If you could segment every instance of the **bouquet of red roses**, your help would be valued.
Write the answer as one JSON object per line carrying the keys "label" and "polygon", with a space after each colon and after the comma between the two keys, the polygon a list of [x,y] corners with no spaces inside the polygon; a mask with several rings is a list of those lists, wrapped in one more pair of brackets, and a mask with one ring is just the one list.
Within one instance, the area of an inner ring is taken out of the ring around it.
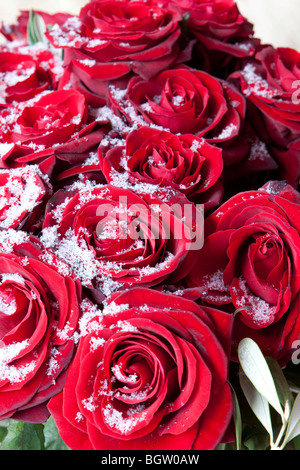
{"label": "bouquet of red roses", "polygon": [[33,448],[46,448],[44,431],[54,423],[64,446],[73,450],[130,450],[297,449],[300,423],[300,277],[300,53],[290,48],[274,48],[255,37],[252,24],[241,14],[233,0],[96,0],[86,3],[77,16],[66,13],[51,15],[41,11],[22,11],[15,25],[2,24],[1,31],[5,39],[0,48],[0,439],[2,449],[12,448],[14,431],[25,433]]}

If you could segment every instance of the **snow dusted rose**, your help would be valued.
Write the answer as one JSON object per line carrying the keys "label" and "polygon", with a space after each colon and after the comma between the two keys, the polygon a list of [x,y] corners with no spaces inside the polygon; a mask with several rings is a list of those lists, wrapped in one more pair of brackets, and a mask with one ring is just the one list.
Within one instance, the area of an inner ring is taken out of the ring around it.
{"label": "snow dusted rose", "polygon": [[80,283],[73,278],[67,265],[52,254],[48,253],[37,238],[31,236],[20,230],[0,229],[0,406],[0,419],[10,418],[30,422],[43,422],[50,416],[46,405],[50,398],[62,389],[69,363],[73,356],[75,345],[74,336],[80,315],[81,289]]}
{"label": "snow dusted rose", "polygon": [[108,82],[123,79],[127,80],[133,73],[148,79],[166,68],[190,58],[190,46],[186,51],[181,32],[180,23],[182,18],[177,9],[169,5],[163,5],[151,0],[142,1],[98,0],[89,3],[82,8],[78,17],[69,18],[60,28],[53,29],[47,36],[55,48],[64,48],[64,56],[67,69],[67,81],[84,93],[90,104],[105,102],[105,89]]}
{"label": "snow dusted rose", "polygon": [[79,174],[92,179],[99,183],[105,183],[106,181],[102,173],[98,153],[98,148],[104,137],[109,134],[112,130],[110,121],[106,119],[97,121],[93,120],[87,123],[84,120],[79,127],[79,131],[72,134],[68,140],[62,143],[54,143],[50,147],[32,142],[18,143],[0,143],[0,168],[9,169],[14,169],[27,167],[31,165],[39,168],[40,172],[48,177],[55,190],[63,186],[71,183],[78,179]]}
{"label": "snow dusted rose", "polygon": [[30,99],[46,90],[51,90],[55,89],[58,83],[58,79],[59,75],[52,72],[56,64],[56,59],[50,51],[45,50],[41,50],[33,58],[28,47],[27,54],[21,52],[21,50],[14,51],[6,50],[3,47],[0,51],[0,107],[5,106],[14,102],[25,102]]}
{"label": "snow dusted rose", "polygon": [[84,325],[76,355],[69,371],[63,391],[51,400],[48,406],[63,439],[72,450],[213,450],[223,437],[232,417],[232,396],[227,380],[232,323],[232,316],[209,307],[199,307],[196,303],[180,297],[142,288],[137,288],[114,294],[109,298],[102,312],[88,311],[88,320]]}
{"label": "snow dusted rose", "polygon": [[198,288],[201,302],[221,306],[228,305],[233,314],[236,309],[233,333],[233,355],[238,342],[245,337],[250,337],[256,341],[264,353],[271,356],[285,364],[290,360],[294,341],[299,340],[300,334],[299,314],[300,286],[299,268],[300,262],[300,231],[299,216],[300,200],[299,193],[283,181],[271,181],[263,186],[260,190],[244,192],[235,195],[205,220],[206,235],[204,243],[205,249],[198,252],[198,260],[189,277],[189,285]]}
{"label": "snow dusted rose", "polygon": [[253,25],[241,14],[235,1],[233,0],[172,0],[172,4],[176,5],[180,12],[187,17],[186,31],[190,38],[197,38],[196,50],[198,51],[194,55],[194,60],[201,69],[206,70],[212,73],[219,73],[228,67],[233,70],[240,58],[248,58],[254,55],[261,43],[258,39],[253,37],[254,32]]}
{"label": "snow dusted rose", "polygon": [[142,127],[128,134],[125,146],[116,146],[104,154],[101,168],[108,182],[113,183],[115,179],[127,177],[132,184],[139,183],[152,184],[156,186],[169,187],[185,194],[190,200],[200,203],[204,203],[206,208],[211,208],[222,200],[222,187],[221,178],[223,167],[222,150],[209,144],[204,140],[198,138],[191,134],[176,135],[149,127]]}
{"label": "snow dusted rose", "polygon": [[238,134],[245,115],[245,101],[241,94],[228,83],[218,79],[207,73],[184,66],[179,66],[175,68],[164,70],[152,79],[146,80],[140,77],[135,77],[130,80],[127,89],[121,90],[111,87],[109,97],[114,110],[125,117],[130,124],[134,123],[134,113],[142,118],[147,125],[159,126],[173,133],[192,134],[198,137],[203,137],[210,143],[218,145],[232,141]]}
{"label": "snow dusted rose", "polygon": [[58,91],[50,91],[37,95],[36,99],[3,110],[0,114],[0,142],[7,143],[29,144],[39,146],[50,147],[56,144],[64,143],[77,131],[81,128],[82,124],[86,122],[87,116],[87,106],[84,96],[76,90],[60,90]]}
{"label": "snow dusted rose", "polygon": [[241,91],[246,98],[248,103],[247,108],[249,117],[260,138],[268,144],[272,155],[278,164],[280,177],[296,188],[298,187],[300,178],[300,100],[298,100],[300,79],[300,53],[290,48],[275,48],[266,45],[260,52],[256,54],[255,59],[245,63],[243,68],[229,77]]}
{"label": "snow dusted rose", "polygon": [[0,170],[0,228],[9,228],[34,232],[37,227],[41,225],[46,203],[52,194],[52,187],[47,179],[39,170],[36,166],[22,167],[24,168],[5,170]]}
{"label": "snow dusted rose", "polygon": [[184,195],[174,191],[172,195],[167,191],[153,191],[153,186],[147,187],[140,186],[139,191],[110,185],[75,184],[71,188],[59,191],[50,199],[44,221],[42,239],[57,255],[66,261],[83,284],[92,291],[92,295],[100,302],[113,291],[137,285],[154,286],[183,279],[190,270],[195,258],[194,250],[202,248],[203,236],[203,217],[202,210],[186,199]]}

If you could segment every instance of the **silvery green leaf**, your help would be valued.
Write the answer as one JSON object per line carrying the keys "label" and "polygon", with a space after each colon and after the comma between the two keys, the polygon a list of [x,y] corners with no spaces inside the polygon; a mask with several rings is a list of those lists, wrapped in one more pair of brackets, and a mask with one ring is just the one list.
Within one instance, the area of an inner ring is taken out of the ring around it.
{"label": "silvery green leaf", "polygon": [[300,434],[300,392],[296,397],[293,405],[287,429],[285,436],[284,443],[283,445],[285,445],[290,441]]}
{"label": "silvery green leaf", "polygon": [[231,389],[233,397],[234,408],[233,415],[235,427],[235,432],[236,446],[237,450],[240,450],[242,446],[242,422],[239,404],[238,401],[236,394],[232,386],[231,385]]}
{"label": "silvery green leaf", "polygon": [[34,15],[34,21],[37,34],[37,35],[40,40],[40,42],[46,43],[48,42],[46,37],[45,34],[47,32],[47,28],[45,23],[41,15],[40,15],[36,13]]}
{"label": "silvery green leaf", "polygon": [[245,338],[240,341],[238,348],[238,355],[241,366],[245,374],[261,396],[265,398],[270,404],[280,415],[284,420],[284,413],[280,403],[278,395],[273,378],[265,358],[257,344],[250,338]]}
{"label": "silvery green leaf", "polygon": [[269,403],[257,390],[242,370],[241,369],[239,375],[240,383],[241,387],[244,394],[250,407],[257,418],[270,435],[271,441],[273,438],[273,429],[271,420]]}
{"label": "silvery green leaf", "polygon": [[291,405],[293,398],[289,385],[281,368],[278,362],[273,358],[267,356],[266,360],[273,378],[276,388],[279,399],[283,407],[285,407],[287,402]]}

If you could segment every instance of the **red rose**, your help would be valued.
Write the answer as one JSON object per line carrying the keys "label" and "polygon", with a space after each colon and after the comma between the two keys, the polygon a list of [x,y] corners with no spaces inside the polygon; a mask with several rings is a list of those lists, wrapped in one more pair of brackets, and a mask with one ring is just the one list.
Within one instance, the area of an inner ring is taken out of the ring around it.
{"label": "red rose", "polygon": [[114,111],[123,114],[132,125],[139,125],[139,116],[145,121],[140,125],[154,125],[159,126],[173,133],[194,134],[199,137],[203,137],[210,143],[221,145],[225,142],[233,141],[238,134],[244,118],[245,110],[244,98],[229,84],[212,76],[205,72],[192,69],[186,66],[179,66],[173,69],[165,70],[152,79],[147,81],[139,77],[132,78],[128,85],[127,90],[119,90],[110,86],[110,98]]}
{"label": "red rose", "polygon": [[271,152],[279,166],[280,177],[296,188],[300,178],[300,148],[299,144],[300,134],[300,100],[298,100],[300,79],[300,53],[292,49],[286,48],[280,48],[276,49],[270,46],[266,46],[255,56],[255,60],[246,63],[242,70],[231,75],[230,79],[238,86],[247,99],[248,103],[248,114],[261,139],[270,145]]}
{"label": "red rose", "polygon": [[76,356],[70,368],[63,391],[51,400],[48,406],[64,441],[72,450],[207,450],[214,449],[223,437],[232,416],[232,399],[227,377],[232,321],[230,315],[207,307],[200,308],[196,303],[176,296],[140,288],[117,293],[108,300],[103,313],[89,314],[90,318],[81,336]]}
{"label": "red rose", "polygon": [[150,127],[142,127],[128,134],[125,146],[117,146],[105,153],[102,164],[102,170],[108,182],[113,183],[117,179],[128,176],[129,182],[151,184],[163,187],[169,187],[179,191],[186,195],[189,199],[199,203],[205,203],[205,207],[210,208],[222,200],[222,184],[220,180],[223,167],[222,150],[211,145],[202,139],[198,138],[191,134],[183,134],[178,136],[168,132],[154,129]]}
{"label": "red rose", "polygon": [[172,3],[178,7],[182,14],[187,14],[187,22],[185,30],[189,36],[198,40],[197,47],[197,53],[193,59],[197,62],[202,61],[202,67],[211,72],[215,73],[229,64],[233,67],[231,63],[236,58],[241,58],[253,56],[260,43],[258,39],[253,39],[253,26],[240,12],[234,0],[173,0]]}
{"label": "red rose", "polygon": [[190,58],[189,50],[183,50],[180,25],[181,17],[177,10],[170,6],[162,6],[151,0],[142,1],[98,0],[89,3],[82,8],[78,17],[71,18],[62,26],[48,33],[49,40],[55,47],[64,49],[65,64],[70,67],[66,73],[73,86],[77,87],[84,93],[91,104],[98,98],[98,105],[105,103],[105,89],[108,82],[129,76],[134,73],[148,79],[157,73],[177,63],[181,63]]}
{"label": "red rose", "polygon": [[277,163],[270,153],[269,146],[263,141],[262,141],[250,122],[246,119],[237,137],[234,141],[224,145],[222,148],[225,165],[223,172],[224,177],[224,181],[223,185],[226,190],[223,198],[227,199],[232,195],[242,191],[255,188],[259,185],[258,181],[263,181],[262,184],[270,179],[270,175],[278,175],[277,171],[278,167]]}
{"label": "red rose", "polygon": [[41,217],[45,208],[46,203],[52,193],[52,187],[44,176],[35,165],[23,168],[6,170],[0,170],[0,228],[9,229],[9,228],[34,232],[36,227],[39,226]]}
{"label": "red rose", "polygon": [[24,102],[30,99],[44,91],[54,89],[56,85],[56,77],[49,67],[54,66],[56,60],[50,51],[41,50],[36,59],[30,55],[21,53],[17,51],[13,52],[0,50],[0,106],[15,102]]}
{"label": "red rose", "polygon": [[29,144],[37,146],[50,147],[54,145],[66,142],[76,132],[81,128],[87,117],[87,106],[84,96],[76,90],[49,91],[31,102],[18,106],[17,105],[2,111],[0,115],[0,125],[1,123],[0,136],[2,142],[19,143],[24,145]]}
{"label": "red rose", "polygon": [[29,142],[24,145],[12,144],[0,144],[0,154],[1,156],[0,167],[5,168],[17,168],[26,167],[32,165],[38,166],[42,173],[48,176],[51,182],[54,187],[54,191],[65,185],[70,184],[78,179],[79,174],[94,180],[98,183],[105,183],[106,181],[102,173],[98,153],[98,147],[103,138],[112,130],[109,121],[94,121],[85,125],[77,132],[70,137],[65,143],[59,144],[53,144],[53,147],[48,148]]}
{"label": "red rose", "polygon": [[32,422],[43,422],[50,416],[46,405],[50,398],[62,389],[67,369],[73,356],[75,343],[73,337],[80,316],[81,286],[72,276],[67,265],[52,254],[46,251],[37,239],[23,232],[11,230],[0,230],[0,274],[1,278],[0,291],[0,314],[1,320],[0,343],[0,413],[1,419],[9,418]]}
{"label": "red rose", "polygon": [[160,194],[156,191],[149,194],[107,185],[82,184],[78,182],[68,189],[56,192],[49,202],[44,222],[42,239],[56,254],[67,262],[85,287],[86,286],[97,301],[102,301],[110,292],[137,285],[147,286],[155,286],[168,281],[182,279],[191,268],[194,258],[194,251],[202,246],[202,212],[182,194],[174,191],[172,195],[162,189]]}
{"label": "red rose", "polygon": [[203,250],[199,251],[198,260],[190,276],[189,285],[197,288],[203,302],[216,305],[227,305],[232,312],[237,311],[234,322],[233,343],[234,348],[243,337],[251,337],[257,342],[264,353],[273,357],[285,364],[290,358],[294,341],[300,338],[299,308],[300,294],[299,268],[300,264],[300,223],[299,216],[300,200],[299,193],[284,182],[270,181],[259,190],[243,192],[234,196],[206,219],[206,236]]}

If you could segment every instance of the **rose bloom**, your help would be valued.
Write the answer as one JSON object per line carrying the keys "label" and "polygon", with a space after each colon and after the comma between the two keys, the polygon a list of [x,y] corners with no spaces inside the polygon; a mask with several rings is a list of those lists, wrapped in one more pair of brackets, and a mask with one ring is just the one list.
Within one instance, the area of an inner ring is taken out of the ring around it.
{"label": "rose bloom", "polygon": [[171,3],[175,5],[183,15],[187,15],[186,32],[192,38],[197,38],[197,53],[193,59],[198,63],[200,59],[202,63],[201,68],[214,73],[222,69],[226,66],[234,67],[238,59],[253,56],[260,44],[259,40],[253,37],[254,32],[252,24],[241,14],[235,1],[233,0],[173,0]]}
{"label": "rose bloom", "polygon": [[52,187],[44,176],[35,165],[22,168],[6,170],[0,170],[0,229],[10,229],[23,230],[33,232],[40,226],[46,203],[52,194]]}
{"label": "rose bloom", "polygon": [[47,36],[54,47],[64,49],[65,63],[68,67],[67,74],[67,81],[71,80],[72,86],[77,87],[85,94],[90,104],[95,103],[98,99],[98,105],[105,104],[105,89],[108,82],[125,78],[133,73],[148,78],[173,65],[190,59],[190,46],[182,45],[182,39],[180,24],[182,17],[174,7],[159,4],[151,0],[142,1],[98,0],[89,3],[82,8],[78,17],[69,18],[61,27],[49,32]]}
{"label": "rose bloom", "polygon": [[296,188],[300,177],[300,104],[298,91],[300,76],[300,53],[290,48],[275,48],[266,45],[255,57],[254,61],[246,62],[243,69],[231,75],[230,79],[237,85],[248,101],[248,113],[253,125],[262,140],[268,144],[272,155],[278,164],[280,177]]}
{"label": "rose bloom", "polygon": [[141,187],[139,194],[136,190],[108,185],[95,185],[90,182],[79,182],[64,190],[57,191],[49,201],[43,225],[43,242],[61,258],[68,262],[73,271],[89,291],[95,300],[101,301],[111,292],[136,285],[157,286],[167,280],[171,282],[185,277],[195,260],[194,251],[202,246],[203,226],[203,212],[186,199],[184,195],[174,191],[171,195],[169,190],[154,191],[151,184],[151,194],[144,191],[150,189]]}
{"label": "rose bloom", "polygon": [[299,266],[300,260],[300,227],[299,218],[300,198],[299,193],[285,182],[277,181],[270,181],[257,191],[248,191],[237,194],[223,204],[205,220],[206,237],[204,243],[205,248],[198,253],[198,260],[189,277],[189,286],[197,289],[201,300],[205,303],[227,307],[233,314],[236,310],[233,332],[233,356],[238,342],[245,337],[251,337],[260,347],[264,354],[274,357],[283,365],[290,360],[294,341],[299,340],[300,334],[299,314],[300,288]]}
{"label": "rose bloom", "polygon": [[111,131],[111,124],[107,121],[95,121],[88,123],[83,122],[78,132],[76,132],[64,143],[58,144],[54,143],[50,148],[30,142],[23,144],[0,144],[0,156],[1,154],[0,168],[9,169],[27,167],[30,165],[37,166],[43,174],[47,175],[55,191],[77,180],[80,173],[85,178],[91,179],[99,183],[105,183],[106,181],[102,173],[98,153],[98,148],[103,138]]}
{"label": "rose bloom", "polygon": [[262,141],[251,123],[249,119],[245,119],[244,123],[237,138],[222,147],[223,159],[225,163],[223,171],[224,179],[223,185],[225,189],[224,199],[225,199],[236,193],[250,189],[257,188],[259,180],[263,184],[270,179],[271,175],[275,178],[278,174],[278,165],[272,155],[266,142]]}
{"label": "rose bloom", "polygon": [[101,165],[103,173],[109,183],[113,183],[114,179],[121,176],[127,175],[130,182],[145,183],[172,188],[185,194],[188,199],[204,204],[207,209],[216,205],[222,200],[222,184],[220,180],[223,168],[222,150],[191,134],[183,134],[178,136],[168,132],[159,130],[149,127],[142,127],[127,134],[125,146],[117,146],[105,153]]}
{"label": "rose bloom", "polygon": [[50,398],[62,389],[68,366],[73,356],[75,348],[73,334],[77,327],[80,314],[81,290],[80,283],[72,276],[67,265],[50,253],[46,251],[38,239],[22,231],[6,230],[1,229],[0,234],[0,327],[0,416],[2,420],[8,418],[31,422],[44,422],[50,416],[46,405]]}
{"label": "rose bloom", "polygon": [[108,300],[103,311],[97,315],[91,311],[81,335],[77,353],[70,368],[63,391],[51,400],[48,406],[63,440],[73,450],[213,450],[224,437],[232,416],[232,400],[227,378],[232,322],[232,316],[209,307],[199,307],[195,302],[173,295],[142,288],[137,288],[115,294]]}
{"label": "rose bloom", "polygon": [[87,117],[87,106],[84,96],[75,90],[48,91],[30,102],[27,102],[23,105],[11,107],[2,111],[0,115],[0,141],[7,143],[29,144],[39,146],[49,147],[55,144],[64,143],[77,131],[78,131]]}
{"label": "rose bloom", "polygon": [[208,73],[185,66],[179,66],[175,68],[163,71],[151,80],[145,80],[140,77],[135,77],[131,79],[126,90],[120,90],[111,86],[109,96],[113,109],[117,112],[126,117],[129,123],[139,125],[139,116],[144,120],[144,125],[159,126],[173,133],[194,134],[198,137],[203,137],[209,142],[220,146],[235,139],[238,134],[245,115],[245,102],[243,96],[229,84],[212,76]]}
{"label": "rose bloom", "polygon": [[28,54],[24,54],[17,51],[10,51],[3,48],[0,51],[0,106],[5,106],[13,102],[25,102],[30,99],[46,90],[50,90],[55,88],[57,84],[57,79],[55,74],[51,71],[51,67],[55,66],[56,60],[50,51],[42,50],[38,53],[36,58]]}

